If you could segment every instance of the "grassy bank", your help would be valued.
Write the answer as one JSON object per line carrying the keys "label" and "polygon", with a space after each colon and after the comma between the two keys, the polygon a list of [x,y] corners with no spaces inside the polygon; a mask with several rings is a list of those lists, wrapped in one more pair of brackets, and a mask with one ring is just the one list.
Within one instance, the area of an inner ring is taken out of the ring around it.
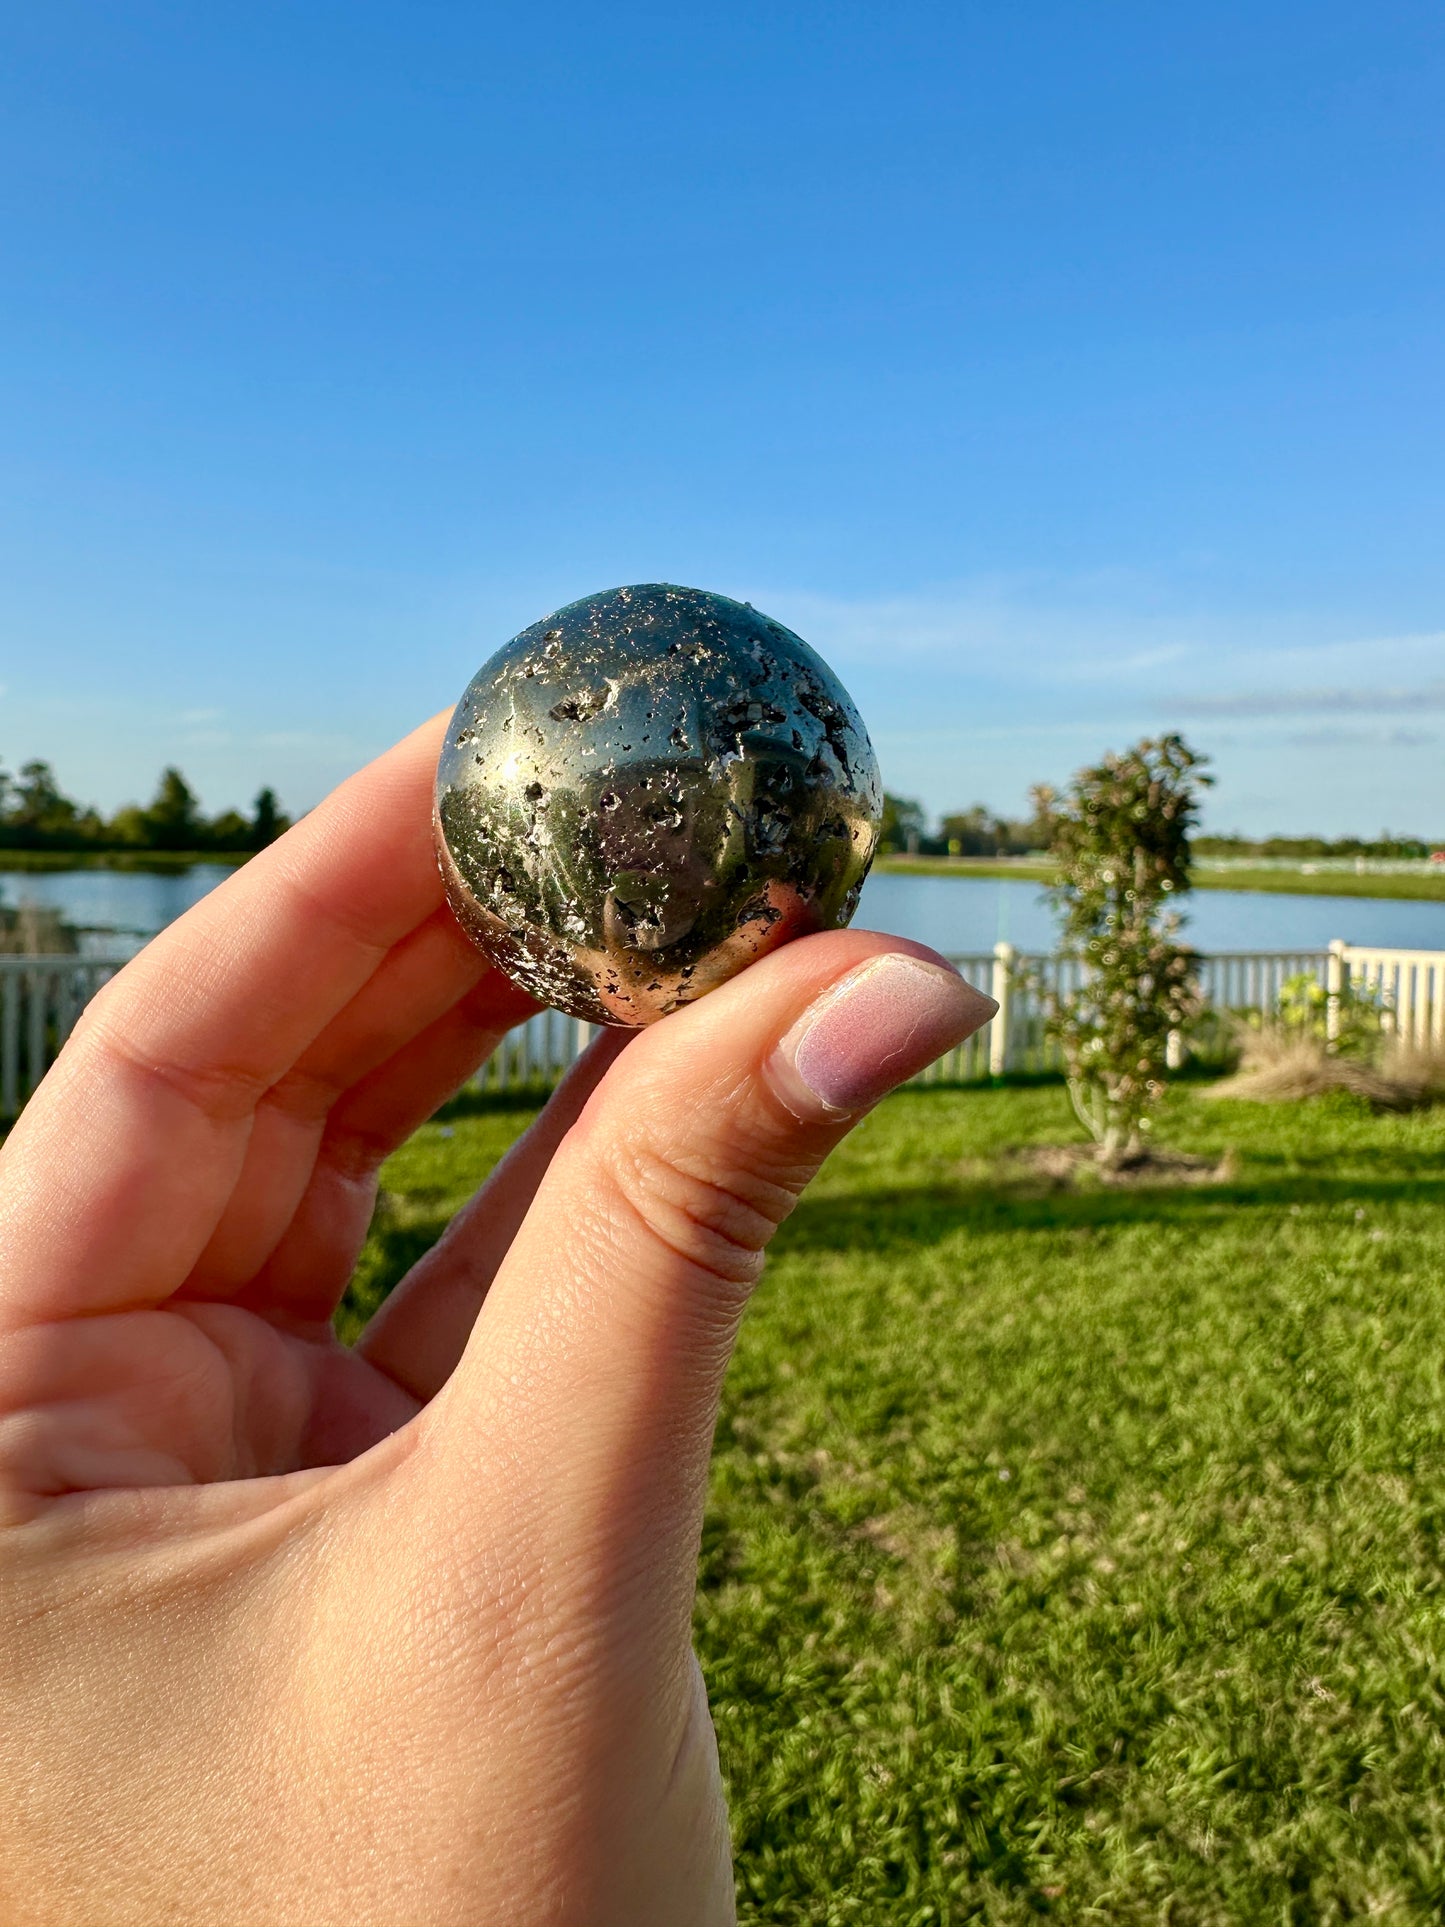
{"label": "grassy bank", "polygon": [[235,867],[244,863],[253,852],[106,851],[68,852],[21,850],[0,848],[0,872],[57,873],[79,870],[113,870],[168,874],[207,864]]}
{"label": "grassy bank", "polygon": [[[1209,1927],[1238,1922],[1426,1921],[1445,1908],[1445,1583],[1440,1552],[1445,1519],[1445,1114],[1376,1119],[1347,1101],[1274,1110],[1176,1096],[1163,1136],[1185,1150],[1237,1153],[1237,1174],[1226,1186],[1135,1192],[1051,1192],[1022,1174],[1009,1149],[1077,1136],[1060,1088],[909,1092],[889,1100],[839,1153],[780,1236],[728,1382],[706,1532],[697,1631],[731,1790],[745,1923],[1081,1922]],[[393,1161],[351,1316],[376,1299],[528,1120],[528,1111],[459,1113],[422,1131]]]}
{"label": "grassy bank", "polygon": [[1054,880],[1054,870],[1048,863],[1017,859],[966,858],[884,855],[875,859],[874,870],[881,873],[958,877],[968,877],[1048,883]]}
{"label": "grassy bank", "polygon": [[1193,876],[1196,889],[1230,889],[1257,892],[1435,901],[1445,904],[1445,873],[1358,874],[1351,872],[1322,871],[1311,874],[1265,869],[1219,869],[1196,866]]}
{"label": "grassy bank", "polygon": [[[1304,872],[1269,869],[1216,869],[1196,864],[1194,876],[1195,888],[1238,890],[1256,892],[1437,901],[1445,905],[1445,873],[1359,874],[1352,872]],[[878,859],[875,868],[882,873],[985,878],[1050,883],[1055,874],[1048,863],[1016,860],[887,856]]]}

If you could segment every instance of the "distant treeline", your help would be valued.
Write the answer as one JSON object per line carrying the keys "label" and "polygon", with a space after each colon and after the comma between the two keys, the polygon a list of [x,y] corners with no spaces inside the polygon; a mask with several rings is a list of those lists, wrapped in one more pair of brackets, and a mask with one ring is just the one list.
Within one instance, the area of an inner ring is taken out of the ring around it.
{"label": "distant treeline", "polygon": [[[183,774],[174,766],[164,769],[150,805],[125,805],[109,818],[63,794],[48,763],[38,760],[25,763],[14,777],[0,764],[0,848],[64,853],[174,851],[241,854],[265,847],[291,825],[270,787],[260,789],[249,817],[232,809],[207,819]],[[1050,842],[1049,809],[1052,793],[1041,785],[1030,794],[1035,810],[1027,818],[1009,819],[980,805],[944,815],[933,828],[921,803],[891,794],[885,795],[880,851],[969,857],[1018,856],[1046,851]],[[1193,840],[1194,855],[1302,859],[1336,858],[1421,859],[1442,846],[1419,837],[1383,835],[1375,839],[1200,836]]]}
{"label": "distant treeline", "polygon": [[289,827],[289,819],[281,810],[274,792],[268,786],[257,794],[250,817],[230,809],[211,819],[205,816],[192,789],[178,768],[166,767],[149,806],[125,805],[109,818],[63,794],[48,763],[36,759],[22,765],[16,776],[0,765],[0,849],[67,853],[176,851],[238,854],[262,849]]}
{"label": "distant treeline", "polygon": [[1289,837],[1250,839],[1239,836],[1201,836],[1194,839],[1193,848],[1196,855],[1204,857],[1217,856],[1301,859],[1335,858],[1412,859],[1425,858],[1442,847],[1442,843],[1411,836],[1394,836],[1386,833],[1375,839],[1345,838],[1336,839]]}
{"label": "distant treeline", "polygon": [[968,856],[998,856],[1021,855],[1046,849],[1050,835],[1043,792],[1039,791],[1036,811],[1030,818],[1014,820],[995,814],[981,804],[943,816],[935,829],[930,828],[923,806],[914,800],[886,794],[879,848],[883,853]]}
{"label": "distant treeline", "polygon": [[[963,856],[1016,856],[1047,851],[1051,839],[1048,812],[1051,793],[1041,785],[1030,794],[1036,808],[1029,818],[1011,819],[995,814],[982,805],[943,816],[933,828],[922,805],[915,800],[886,795],[880,845],[882,853]],[[1302,837],[1251,839],[1235,835],[1201,835],[1191,839],[1194,856],[1204,858],[1224,856],[1297,859],[1344,858],[1406,859],[1427,857],[1442,845],[1423,838],[1384,834],[1375,839]]]}

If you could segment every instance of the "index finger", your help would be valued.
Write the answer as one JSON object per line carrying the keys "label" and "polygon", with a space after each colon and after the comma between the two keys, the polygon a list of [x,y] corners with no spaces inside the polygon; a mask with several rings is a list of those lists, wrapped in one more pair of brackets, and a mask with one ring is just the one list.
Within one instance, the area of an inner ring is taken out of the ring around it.
{"label": "index finger", "polygon": [[241,1168],[255,1104],[365,983],[391,948],[438,908],[443,892],[431,842],[431,790],[445,719],[438,716],[339,787],[318,808],[157,938],[94,1001],[0,1154],[0,1320],[7,1324],[160,1301],[179,1284],[201,1252]]}

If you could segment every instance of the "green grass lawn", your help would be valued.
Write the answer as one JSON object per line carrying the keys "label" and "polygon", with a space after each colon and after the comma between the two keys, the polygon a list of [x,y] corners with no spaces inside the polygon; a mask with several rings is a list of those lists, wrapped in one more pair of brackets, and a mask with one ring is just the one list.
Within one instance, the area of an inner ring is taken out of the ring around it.
{"label": "green grass lawn", "polygon": [[[1374,1118],[1347,1100],[1273,1110],[1176,1094],[1160,1135],[1175,1148],[1238,1154],[1237,1177],[1221,1187],[1049,1193],[1008,1161],[1010,1147],[1077,1137],[1062,1089],[908,1091],[887,1101],[837,1155],[779,1237],[728,1382],[705,1537],[697,1628],[731,1794],[745,1923],[1300,1923],[1436,1921],[1445,1909],[1445,1604],[1440,1547],[1445,1515],[1445,1113]],[[527,1121],[527,1111],[491,1111],[430,1125],[387,1166],[385,1198],[350,1315],[375,1298]]]}
{"label": "green grass lawn", "polygon": [[1445,904],[1445,875],[1437,871],[1376,874],[1341,871],[1318,871],[1255,869],[1213,869],[1199,863],[1192,872],[1195,889],[1239,890],[1252,892],[1436,901]]}

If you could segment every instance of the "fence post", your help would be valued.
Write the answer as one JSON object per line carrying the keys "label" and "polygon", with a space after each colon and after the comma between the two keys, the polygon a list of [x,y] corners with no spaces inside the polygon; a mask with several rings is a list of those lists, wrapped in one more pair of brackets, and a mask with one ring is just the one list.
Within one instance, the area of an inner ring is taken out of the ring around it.
{"label": "fence post", "polygon": [[1329,943],[1327,965],[1326,1036],[1327,1048],[1332,1050],[1337,1046],[1341,1031],[1341,1005],[1347,977],[1345,954],[1347,946],[1342,939],[1334,939]]}
{"label": "fence post", "polygon": [[998,1011],[990,1023],[989,1068],[991,1076],[1002,1076],[1008,1068],[1009,1050],[1010,995],[1012,968],[1016,955],[1014,947],[1005,940],[995,944],[991,978],[991,994],[998,1005]]}

